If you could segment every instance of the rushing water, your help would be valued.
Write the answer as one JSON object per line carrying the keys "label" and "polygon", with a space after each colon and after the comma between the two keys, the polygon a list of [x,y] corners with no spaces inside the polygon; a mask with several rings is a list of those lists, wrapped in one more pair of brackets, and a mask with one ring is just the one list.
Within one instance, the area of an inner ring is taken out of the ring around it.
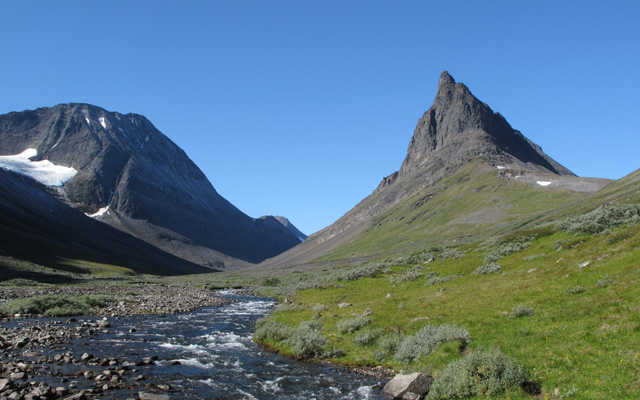
{"label": "rushing water", "polygon": [[[112,326],[107,333],[74,345],[76,351],[89,351],[99,357],[116,357],[126,362],[132,362],[154,356],[159,358],[155,365],[138,367],[136,374],[142,374],[149,378],[145,382],[171,385],[169,394],[173,399],[382,399],[378,390],[372,388],[377,382],[374,378],[353,373],[337,367],[295,361],[267,351],[253,342],[252,337],[255,321],[269,312],[275,302],[270,299],[238,294],[233,291],[225,291],[220,294],[235,301],[220,307],[206,308],[193,312],[163,317],[155,316],[126,317],[110,320]],[[107,391],[99,398],[117,398],[134,397],[135,393],[124,393],[120,391]],[[70,375],[76,372],[67,370],[64,375]]]}

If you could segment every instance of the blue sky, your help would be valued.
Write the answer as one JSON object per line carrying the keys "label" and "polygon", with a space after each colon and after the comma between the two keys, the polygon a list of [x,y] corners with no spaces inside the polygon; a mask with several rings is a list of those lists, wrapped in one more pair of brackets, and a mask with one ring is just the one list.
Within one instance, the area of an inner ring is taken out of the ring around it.
{"label": "blue sky", "polygon": [[640,1],[357,1],[229,1],[56,1],[0,0],[0,114],[69,102],[86,102],[114,111],[140,113],[187,152],[222,195],[250,216],[285,215],[307,235],[331,224],[375,189],[381,179],[400,168],[416,123],[433,102],[440,73],[445,69],[552,157],[578,175],[617,179],[640,168]]}

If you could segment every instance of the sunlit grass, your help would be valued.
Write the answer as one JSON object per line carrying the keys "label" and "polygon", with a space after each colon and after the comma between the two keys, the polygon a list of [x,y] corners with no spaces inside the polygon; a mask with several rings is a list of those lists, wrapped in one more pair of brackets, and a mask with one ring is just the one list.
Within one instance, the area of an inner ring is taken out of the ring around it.
{"label": "sunlit grass", "polygon": [[[530,379],[540,384],[544,396],[555,398],[571,395],[575,398],[634,398],[640,394],[640,351],[638,347],[640,331],[640,227],[620,228],[607,236],[576,236],[561,232],[551,233],[532,241],[527,248],[499,259],[501,274],[473,275],[474,269],[483,263],[488,250],[476,245],[463,248],[466,256],[456,259],[436,259],[424,266],[442,277],[456,275],[456,279],[426,286],[427,277],[404,281],[389,279],[391,275],[402,276],[414,266],[394,266],[389,273],[353,281],[343,281],[332,287],[304,290],[297,293],[294,301],[304,307],[274,314],[271,318],[286,326],[294,327],[302,321],[314,318],[322,322],[322,331],[330,346],[341,349],[345,354],[334,360],[348,365],[373,366],[381,364],[398,370],[437,373],[452,361],[464,357],[461,351],[497,348],[527,368]],[[414,362],[404,363],[392,357],[379,361],[374,356],[385,334],[412,335],[428,324],[453,324],[466,328],[472,337],[467,349],[459,342],[442,345],[433,353]],[[355,339],[358,332],[341,329],[341,324],[368,309],[372,310],[366,328],[378,331],[378,338],[363,345]],[[576,294],[567,293],[567,287],[583,286],[584,292]],[[518,391],[508,394],[512,398],[528,398],[527,394]],[[525,317],[512,317],[516,309],[524,310]],[[320,313],[312,310],[318,303],[324,306]],[[352,305],[339,308],[344,302]],[[281,350],[286,354],[288,350],[285,345]]]}

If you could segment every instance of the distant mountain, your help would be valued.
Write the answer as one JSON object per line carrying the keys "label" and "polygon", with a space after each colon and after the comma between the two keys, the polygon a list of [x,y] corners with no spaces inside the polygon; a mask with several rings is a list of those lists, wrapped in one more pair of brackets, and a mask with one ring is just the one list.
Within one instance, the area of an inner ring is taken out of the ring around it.
{"label": "distant mountain", "polygon": [[4,167],[36,178],[36,170],[47,185],[58,184],[60,198],[78,210],[178,256],[197,263],[217,267],[242,266],[272,257],[300,243],[299,237],[281,224],[249,217],[219,195],[203,173],[188,157],[185,152],[159,131],[144,116],[107,111],[89,104],[63,104],[53,107],[0,115],[0,153]]}
{"label": "distant mountain", "polygon": [[305,239],[306,241],[307,236],[294,226],[286,217],[280,216],[274,216],[275,219],[289,230],[297,237],[299,238],[302,243]]}
{"label": "distant mountain", "polygon": [[332,225],[310,236],[303,244],[264,263],[263,268],[304,264],[314,261],[336,261],[346,263],[350,260],[396,252],[405,253],[419,250],[425,246],[449,240],[466,240],[513,227],[527,220],[534,219],[554,208],[568,204],[598,190],[610,181],[602,179],[579,178],[543,152],[541,148],[511,127],[504,117],[476,98],[464,84],[458,83],[446,71],[441,74],[435,100],[418,122],[400,170],[384,178],[372,194],[365,199]]}

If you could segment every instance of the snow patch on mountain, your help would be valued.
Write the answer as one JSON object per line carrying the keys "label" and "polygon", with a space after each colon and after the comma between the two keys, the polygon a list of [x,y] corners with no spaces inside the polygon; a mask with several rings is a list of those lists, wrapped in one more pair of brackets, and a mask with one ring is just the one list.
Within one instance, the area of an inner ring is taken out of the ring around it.
{"label": "snow patch on mountain", "polygon": [[30,148],[17,155],[0,156],[0,167],[4,169],[24,175],[36,180],[41,183],[48,186],[62,186],[76,175],[77,171],[71,167],[58,166],[47,160],[37,161],[31,161],[30,158],[37,156],[37,149]]}
{"label": "snow patch on mountain", "polygon": [[92,214],[86,213],[84,214],[86,215],[93,218],[102,216],[103,215],[108,212],[109,208],[109,206],[108,206],[100,208],[97,212],[96,212]]}
{"label": "snow patch on mountain", "polygon": [[105,121],[105,118],[104,117],[100,117],[99,120],[100,123],[105,130],[107,129]]}

